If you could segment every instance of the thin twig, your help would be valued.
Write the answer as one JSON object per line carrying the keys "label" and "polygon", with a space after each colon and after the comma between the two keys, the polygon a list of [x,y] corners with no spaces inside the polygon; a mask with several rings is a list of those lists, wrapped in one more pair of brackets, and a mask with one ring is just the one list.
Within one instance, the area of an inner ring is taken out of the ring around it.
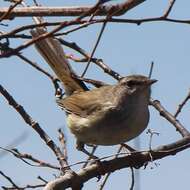
{"label": "thin twig", "polygon": [[[17,103],[14,99],[2,85],[0,85],[0,92],[6,99],[11,106],[18,112],[25,122],[37,132],[42,139],[52,151],[53,151],[57,158],[59,162],[61,167],[63,168],[65,166],[65,162],[64,161],[63,156],[59,148],[47,134],[40,126],[37,122],[33,120],[31,116],[27,113],[23,107]],[[69,170],[68,166],[67,169],[62,171],[64,172],[68,170]]]}
{"label": "thin twig", "polygon": [[[82,16],[78,18],[82,19],[85,16],[89,16],[93,14],[97,7],[96,3],[95,6],[80,6],[60,7],[44,7],[46,6],[40,7],[35,7],[37,6],[29,7],[20,7],[13,10],[9,15],[10,18],[19,17],[25,17],[30,16],[28,17],[37,16],[76,16]],[[119,16],[124,14],[128,11],[141,4],[146,1],[144,0],[125,0],[124,2],[113,5],[103,5],[98,7],[98,12],[97,10],[96,15],[103,16],[105,16],[110,13],[114,12],[119,9],[120,11],[116,14],[113,16]],[[2,8],[0,11],[0,16],[7,12],[8,8]]]}
{"label": "thin twig", "polygon": [[[63,22],[42,22],[44,23],[32,24],[31,24],[23,26],[18,27],[9,32],[5,33],[3,33],[0,35],[0,39],[7,38],[8,38],[20,32],[24,32],[25,30],[29,30],[39,27],[55,26],[59,25]],[[80,21],[79,24],[83,23],[85,21]],[[22,35],[21,33],[20,35]]]}
{"label": "thin twig", "polygon": [[81,77],[85,77],[84,76],[86,73],[88,69],[91,62],[92,57],[93,57],[99,43],[105,29],[107,22],[104,22],[101,28],[101,30],[98,36],[97,40],[91,53],[89,57],[88,62],[82,74],[81,73]]}
{"label": "thin twig", "polygon": [[151,105],[158,110],[161,116],[162,116],[171,123],[182,136],[185,137],[190,135],[189,131],[171,114],[161,105],[160,101],[151,99],[150,102]]}
{"label": "thin twig", "polygon": [[150,129],[148,129],[146,133],[146,134],[150,134],[149,146],[149,150],[151,153],[152,149],[152,144],[153,136],[155,135],[159,135],[159,133],[154,131]]}
{"label": "thin twig", "polygon": [[55,79],[55,77],[46,71],[42,68],[36,63],[32,61],[26,57],[22,54],[17,54],[18,57],[29,64],[36,69],[47,76],[51,81],[54,81]]}
{"label": "thin twig", "polygon": [[10,16],[11,13],[17,5],[21,4],[22,0],[17,0],[19,1],[16,1],[14,5],[10,5],[10,6],[6,12],[0,17],[0,22],[1,22],[5,19],[10,18],[8,19],[12,18]]}
{"label": "thin twig", "polygon": [[151,78],[153,70],[154,64],[154,62],[152,60],[151,65],[148,77]]}
{"label": "thin twig", "polygon": [[31,189],[35,189],[45,187],[46,184],[43,184],[33,185],[27,184],[29,185],[22,186],[18,186],[18,188],[12,187],[7,187],[3,186],[1,187],[5,190],[20,190]]}
{"label": "thin twig", "polygon": [[[95,151],[97,150],[98,146],[93,146],[91,152],[90,153],[90,157],[89,155],[83,166],[81,167],[84,168],[85,168],[91,160],[94,155]],[[94,158],[93,157],[93,161],[95,161]],[[97,161],[99,161],[99,159],[96,160]]]}
{"label": "thin twig", "polygon": [[[28,47],[36,42],[44,39],[48,37],[53,35],[56,36],[56,34],[54,34],[63,28],[67,26],[67,27],[74,24],[80,24],[75,20],[73,21],[66,21],[61,24],[53,30],[50,32],[40,36],[39,37],[29,41],[24,44],[19,46],[16,48],[2,54],[0,54],[0,58],[4,57],[8,57],[12,55],[14,55],[20,51]],[[109,20],[105,19],[98,19],[95,21],[91,20],[93,21],[89,22],[89,25],[92,24],[105,22],[105,21],[109,22],[122,23],[131,23],[139,25],[142,23],[148,22],[159,21],[164,21],[178,23],[190,24],[190,20],[182,20],[165,18],[161,17],[152,18],[142,19],[122,19],[110,18]],[[7,37],[7,34],[5,34],[0,36],[1,39]],[[80,21],[85,23],[87,21]]]}
{"label": "thin twig", "polygon": [[74,78],[78,78],[77,79],[87,83],[89,83],[93,85],[98,88],[100,87],[110,85],[106,83],[104,83],[104,82],[92,79],[85,78],[77,76],[73,76]]}
{"label": "thin twig", "polygon": [[21,45],[14,49],[13,48],[8,51],[1,54],[0,53],[0,58],[4,57],[8,57],[19,53],[22,50],[34,44],[35,43],[40,41],[51,36],[55,33],[59,31],[65,27],[69,27],[68,26],[73,24],[74,23],[78,23],[76,19],[75,20],[67,21],[62,22],[62,23],[49,32],[45,33],[42,33],[44,34],[38,36],[38,37],[32,39]]}
{"label": "thin twig", "polygon": [[130,167],[131,171],[131,177],[132,181],[131,179],[131,185],[129,189],[129,190],[133,190],[134,189],[135,181],[134,168],[132,167]]}
{"label": "thin twig", "polygon": [[86,17],[90,15],[94,15],[94,13],[96,13],[99,8],[101,4],[101,1],[98,0],[98,2],[88,10],[82,13],[77,19],[77,20],[81,20]]}
{"label": "thin twig", "polygon": [[[106,159],[112,158],[117,156],[118,159],[119,157],[120,156],[131,156],[135,154],[140,154],[145,155],[143,154],[148,154],[149,158],[151,162],[154,161],[153,156],[152,157],[151,153],[158,155],[156,154],[163,154],[174,155],[175,153],[190,147],[190,137],[188,136],[176,142],[172,143],[168,145],[164,145],[157,148],[158,149],[153,149],[151,152],[146,150],[139,151],[135,150],[131,152],[122,152],[106,156],[99,158],[93,160],[96,161],[106,161]],[[84,160],[86,161],[80,161],[69,165],[69,167],[74,167],[72,166],[80,165],[85,163],[89,163],[91,161],[87,160]],[[147,162],[144,163],[147,164]],[[135,167],[138,168],[140,167]]]}
{"label": "thin twig", "polygon": [[[76,25],[80,24],[79,30],[81,26],[82,27],[86,27],[93,24],[96,24],[106,22],[104,21],[115,23],[122,23],[135,24],[139,25],[143,23],[150,22],[158,22],[160,21],[177,23],[188,24],[190,24],[190,20],[189,19],[185,20],[176,19],[166,18],[165,18],[162,16],[159,17],[148,18],[142,19],[119,19],[115,18],[103,19],[98,19],[90,21],[88,20],[82,20],[77,22],[75,21],[67,21],[68,23],[67,27],[68,26]],[[28,25],[19,27],[9,32],[1,34],[0,37],[0,39],[17,37],[22,37],[27,39],[31,39],[32,38],[28,35],[24,34],[16,35],[16,34],[25,30],[34,29],[32,28],[40,27],[55,26],[59,25],[64,22],[42,22],[44,23],[32,24]],[[69,33],[77,30],[78,29],[76,28],[60,33],[55,33],[54,36],[56,36],[65,35]]]}
{"label": "thin twig", "polygon": [[187,102],[190,98],[190,89],[186,97],[182,102],[182,103],[178,105],[178,108],[175,114],[174,115],[175,118],[177,118],[177,117]]}
{"label": "thin twig", "polygon": [[66,140],[65,136],[61,129],[58,130],[59,134],[59,140],[62,146],[62,150],[66,164],[68,165],[66,166],[70,165],[68,163],[68,156],[67,151]]}
{"label": "thin twig", "polygon": [[43,182],[46,183],[47,183],[49,182],[40,176],[36,177]]}
{"label": "thin twig", "polygon": [[[106,183],[108,179],[111,174],[111,172],[110,172],[108,173],[107,173],[105,177],[104,178],[104,179],[100,185],[100,186],[99,190],[103,190],[103,188],[104,188]],[[119,155],[119,154],[121,151],[123,147],[122,145],[121,145],[118,150],[117,152],[117,156],[116,154],[115,157],[116,159]]]}
{"label": "thin twig", "polygon": [[169,5],[163,16],[165,18],[167,18],[171,11],[173,7],[176,0],[169,0]]}
{"label": "thin twig", "polygon": [[[81,180],[82,184],[83,183],[94,177],[101,175],[103,175],[106,173],[113,172],[120,169],[130,167],[138,168],[144,166],[144,164],[150,161],[160,159],[170,155],[174,155],[181,151],[186,149],[190,147],[190,136],[186,137],[182,139],[177,141],[170,144],[164,145],[152,150],[151,154],[151,158],[150,156],[150,152],[149,151],[137,153],[138,152],[133,152],[123,157],[115,158],[111,160],[102,161],[101,164],[101,172],[99,169],[99,164],[96,163],[86,167],[86,168],[80,170],[77,174]],[[62,187],[62,189],[70,187],[70,184],[74,183],[75,179],[75,177],[69,178],[67,176],[63,176],[63,177],[56,179],[48,184],[47,185],[44,190],[49,190],[54,184],[54,188],[59,187],[57,186]]]}
{"label": "thin twig", "polygon": [[5,175],[1,170],[0,173],[4,178],[8,180],[15,189],[18,189],[18,187],[9,176]]}
{"label": "thin twig", "polygon": [[[111,76],[117,80],[118,80],[123,76],[118,75],[120,74],[118,73],[113,70],[107,65],[104,63],[102,59],[98,59],[93,57],[93,58],[90,60],[94,63],[102,69],[103,69],[103,71]],[[88,60],[89,60],[90,56],[87,52],[74,42],[69,42],[64,40],[60,38],[57,39],[64,45],[76,51],[82,55]]]}
{"label": "thin twig", "polygon": [[[17,149],[13,148],[15,149],[9,149],[1,147],[0,148],[1,149],[10,153],[14,156],[22,161],[27,164],[31,166],[38,167],[47,167],[53,169],[60,170],[60,167],[50,164],[38,159],[33,157],[32,155],[28,154],[24,153],[26,154],[20,153]],[[32,164],[25,160],[29,160],[35,163],[37,163],[37,166],[36,164]]]}
{"label": "thin twig", "polygon": [[[111,18],[107,21],[109,22],[116,23],[125,23],[132,24],[141,25],[142,23],[155,22],[162,22],[160,21],[168,22],[177,23],[190,24],[190,19],[182,20],[179,19],[165,18],[163,16],[159,16],[159,17],[148,18],[138,19],[129,19],[115,18]],[[100,19],[98,20],[97,18],[96,23],[94,20],[93,24],[100,23],[105,21],[105,19]]]}
{"label": "thin twig", "polygon": [[92,24],[93,20],[94,17],[97,10],[98,10],[99,6],[101,3],[99,2],[97,2],[91,9],[84,13],[82,13],[82,15],[77,18],[77,21],[80,23],[82,19],[83,19],[90,14],[92,14],[92,16],[84,23],[83,23],[80,25],[76,27],[69,30],[63,32],[58,35],[68,35],[68,34],[76,31],[86,27]]}
{"label": "thin twig", "polygon": [[[69,26],[81,24],[80,27],[84,27],[89,26],[93,24],[96,24],[106,22],[104,21],[115,23],[122,23],[135,24],[139,25],[143,23],[150,22],[160,22],[160,21],[164,22],[168,22],[186,24],[190,24],[190,20],[188,19],[184,20],[168,18],[164,18],[163,16],[159,16],[159,17],[148,18],[140,19],[127,19],[117,18],[101,19],[91,20],[93,21],[85,20],[81,20],[77,22],[76,20],[72,21],[64,21],[67,22],[67,26]],[[16,33],[26,30],[32,29],[37,27],[46,26],[55,26],[59,25],[64,22],[43,22],[45,23],[34,24],[23,26],[17,28],[9,32],[1,34],[0,37],[0,39],[7,38],[13,38]],[[67,34],[71,32],[72,30],[60,33],[55,33],[54,36],[66,35]],[[26,39],[30,38],[30,36],[22,34],[21,34],[17,36],[19,37],[26,36]],[[75,32],[77,29],[76,27],[73,31]],[[17,37],[16,35],[15,37]]]}
{"label": "thin twig", "polygon": [[60,80],[52,75],[48,72],[42,68],[36,63],[32,61],[26,57],[22,54],[17,54],[18,57],[24,61],[29,64],[36,69],[48,77],[51,81],[55,90],[55,94],[57,93],[57,89],[60,89],[59,84]]}
{"label": "thin twig", "polygon": [[[9,144],[5,146],[5,149],[9,149],[16,148],[16,146],[17,146],[25,141],[29,135],[28,132],[24,131],[26,132],[21,133],[19,136],[12,140]],[[0,152],[0,158],[1,158],[7,154],[7,152],[3,151],[4,152]]]}

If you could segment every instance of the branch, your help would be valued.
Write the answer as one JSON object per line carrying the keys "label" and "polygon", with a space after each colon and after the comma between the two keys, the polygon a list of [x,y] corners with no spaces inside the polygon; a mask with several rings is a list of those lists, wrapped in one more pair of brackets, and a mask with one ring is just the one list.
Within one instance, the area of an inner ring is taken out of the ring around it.
{"label": "branch", "polygon": [[[98,58],[93,57],[91,61],[101,68],[106,73],[107,73],[111,76],[117,80],[118,80],[122,77],[118,73],[111,69],[109,66],[104,63],[102,59],[96,59]],[[60,38],[57,39],[64,45],[76,51],[85,57],[86,59],[85,61],[87,62],[89,60],[90,56],[88,52],[87,52],[79,46],[78,47],[77,43],[73,42],[69,42],[64,40]]]}
{"label": "branch", "polygon": [[177,118],[177,117],[187,102],[190,98],[190,91],[189,91],[186,97],[182,102],[182,103],[178,105],[178,108],[175,114],[174,115],[175,118]]}
{"label": "branch", "polygon": [[84,183],[93,178],[111,172],[125,168],[132,167],[139,168],[151,161],[156,160],[163,158],[167,156],[173,155],[190,147],[190,136],[189,136],[182,139],[171,144],[164,145],[157,148],[151,151],[133,152],[130,154],[126,156],[118,158],[115,158],[108,161],[103,161],[101,162],[101,166],[98,164],[94,164],[80,170],[77,174],[77,176],[73,177],[66,175],[63,176],[52,181],[48,183],[44,189],[45,190],[59,190],[69,188],[72,183],[76,180],[76,177],[82,183]]}
{"label": "branch", "polygon": [[[73,6],[71,7],[23,7],[15,8],[10,12],[9,13],[6,18],[8,19],[12,19],[16,17],[24,17],[41,16],[39,17],[46,16],[80,16],[86,12],[89,12],[90,14],[90,9],[91,11],[93,7],[91,6]],[[99,6],[98,11],[96,11],[96,15],[99,16],[104,16],[110,13],[116,13],[112,16],[118,16],[122,15],[131,9],[139,5],[144,2],[146,1],[144,0],[128,0],[123,3],[119,3],[115,5],[103,5]],[[9,8],[0,8],[0,17],[5,14],[9,11]]]}
{"label": "branch", "polygon": [[[89,26],[93,24],[96,24],[106,22],[104,21],[115,23],[122,23],[135,24],[139,25],[143,23],[150,22],[168,22],[186,24],[190,24],[190,19],[183,20],[177,19],[167,18],[166,19],[164,15],[162,16],[150,18],[136,19],[124,19],[118,18],[100,19],[95,19],[90,21],[88,20],[77,20],[79,21],[74,20],[70,21],[66,21],[64,22],[66,28],[66,26],[78,25],[81,24],[81,26],[77,28],[78,29]],[[9,32],[0,34],[0,39],[9,38],[19,37],[22,38],[31,39],[31,36],[30,36],[23,34],[19,34],[15,36],[15,34],[20,32],[38,27],[56,26],[62,24],[63,24],[63,22],[45,22],[37,24],[32,24],[24,26],[19,27]],[[66,35],[71,32],[76,31],[76,29],[73,29],[72,30],[61,33],[56,33],[54,36]]]}
{"label": "branch", "polygon": [[[14,139],[12,139],[10,143],[7,143],[9,144],[5,146],[5,149],[10,149],[14,148],[25,141],[27,138],[29,134],[27,133],[29,132],[24,131],[26,132],[21,133],[19,136]],[[1,152],[0,150],[0,158],[1,158],[7,154],[7,152],[3,151]]]}
{"label": "branch", "polygon": [[0,39],[11,37],[16,33],[20,31],[25,30],[30,28],[34,28],[38,26],[47,26],[60,25],[54,29],[53,30],[38,37],[34,39],[30,40],[24,44],[19,46],[16,48],[9,51],[3,52],[5,53],[0,54],[0,58],[7,57],[11,56],[16,54],[22,50],[34,44],[35,43],[44,39],[51,36],[56,36],[63,35],[63,33],[60,34],[58,33],[57,32],[66,27],[79,24],[83,24],[86,23],[85,26],[89,26],[93,24],[101,23],[107,21],[107,22],[118,23],[127,23],[140,25],[140,24],[148,22],[157,22],[162,21],[176,23],[190,24],[190,20],[189,19],[185,20],[174,19],[168,18],[163,18],[163,16],[159,17],[150,18],[140,19],[118,19],[114,18],[104,19],[98,19],[90,21],[89,22],[86,20],[79,21],[75,20],[68,21],[55,23],[49,23],[35,24],[22,27],[16,29],[8,33],[5,33],[0,35]]}
{"label": "branch", "polygon": [[22,0],[18,0],[18,1],[13,4],[15,5],[10,5],[10,7],[6,10],[8,11],[4,12],[5,13],[1,15],[0,18],[0,22],[1,22],[5,19],[9,18],[9,17],[11,13],[17,5],[21,4]]}
{"label": "branch", "polygon": [[58,130],[59,134],[59,140],[61,144],[62,150],[63,156],[64,154],[64,159],[67,164],[68,165],[69,165],[68,162],[68,156],[67,151],[66,140],[65,136],[61,129]]}
{"label": "branch", "polygon": [[[108,181],[109,177],[111,174],[111,172],[110,172],[106,174],[100,186],[99,190],[103,190],[103,188],[104,188],[107,181]],[[116,158],[120,155],[119,154],[121,151],[123,147],[122,145],[121,145],[118,150],[117,153],[118,154],[114,157]]]}
{"label": "branch", "polygon": [[0,171],[0,175],[1,175],[10,182],[15,189],[17,188],[18,190],[18,187],[9,176],[5,175],[2,171]]}
{"label": "branch", "polygon": [[[19,152],[17,149],[9,149],[1,147],[0,148],[1,149],[10,153],[14,156],[22,161],[27,164],[31,166],[38,167],[47,167],[53,169],[60,170],[60,167],[56,166],[51,164],[38,159],[29,154],[24,153],[24,154]],[[32,164],[29,162],[25,160],[33,161],[31,162],[37,163],[37,165],[33,164]]]}
{"label": "branch", "polygon": [[69,21],[65,21],[63,22],[58,26],[49,32],[45,33],[44,33],[41,35],[21,45],[14,49],[12,49],[6,52],[2,52],[4,53],[0,54],[0,58],[5,57],[9,57],[9,56],[17,54],[18,52],[30,46],[35,43],[40,41],[44,39],[52,36],[52,35],[65,27],[75,24],[78,24],[78,21],[76,20],[73,20]]}
{"label": "branch", "polygon": [[183,137],[189,136],[190,134],[189,132],[177,119],[164,108],[158,100],[150,100],[150,104],[159,111],[160,115],[162,116],[170,122]]}
{"label": "branch", "polygon": [[167,18],[171,11],[174,5],[176,0],[169,0],[169,6],[165,12],[163,16],[165,18]]}
{"label": "branch", "polygon": [[66,171],[68,170],[67,165],[64,161],[63,156],[59,148],[40,126],[37,122],[32,119],[30,115],[26,112],[22,106],[17,103],[14,99],[3,86],[0,85],[0,92],[6,99],[11,106],[19,113],[26,123],[30,126],[39,134],[42,139],[52,151],[53,151],[57,158],[62,168],[66,166]]}
{"label": "branch", "polygon": [[105,28],[107,24],[107,22],[104,22],[102,26],[99,35],[98,33],[98,37],[96,41],[92,51],[88,59],[87,65],[86,66],[82,74],[81,73],[81,77],[84,77],[89,67],[92,60],[92,58],[94,55],[100,41],[104,31],[105,31]]}

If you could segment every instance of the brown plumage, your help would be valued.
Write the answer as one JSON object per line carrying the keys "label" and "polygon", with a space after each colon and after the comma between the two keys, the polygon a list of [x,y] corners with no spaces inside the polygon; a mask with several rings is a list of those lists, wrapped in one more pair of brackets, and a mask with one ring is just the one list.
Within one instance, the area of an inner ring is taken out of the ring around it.
{"label": "brown plumage", "polygon": [[77,139],[78,142],[87,144],[104,145],[113,145],[126,142],[136,137],[147,127],[149,119],[149,112],[148,107],[150,95],[151,92],[150,87],[157,80],[152,80],[144,76],[140,75],[131,75],[120,80],[118,84],[114,85],[109,85],[88,91],[81,92],[75,93],[68,97],[62,99],[56,100],[59,106],[66,111],[67,115],[67,122],[68,126]]}

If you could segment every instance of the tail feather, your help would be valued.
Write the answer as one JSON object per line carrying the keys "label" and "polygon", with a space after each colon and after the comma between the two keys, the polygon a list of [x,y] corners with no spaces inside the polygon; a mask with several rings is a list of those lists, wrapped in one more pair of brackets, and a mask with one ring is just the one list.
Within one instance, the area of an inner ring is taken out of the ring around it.
{"label": "tail feather", "polygon": [[[38,51],[46,61],[52,69],[63,84],[65,90],[65,94],[67,95],[71,95],[74,91],[82,91],[87,89],[87,88],[83,82],[76,79],[71,76],[76,75],[74,71],[72,69],[67,58],[66,57],[65,53],[59,41],[56,39],[52,37],[48,37],[48,38],[42,40],[35,43],[35,46]],[[30,30],[32,35],[34,39],[35,38],[47,32],[45,28],[39,27],[34,30]]]}

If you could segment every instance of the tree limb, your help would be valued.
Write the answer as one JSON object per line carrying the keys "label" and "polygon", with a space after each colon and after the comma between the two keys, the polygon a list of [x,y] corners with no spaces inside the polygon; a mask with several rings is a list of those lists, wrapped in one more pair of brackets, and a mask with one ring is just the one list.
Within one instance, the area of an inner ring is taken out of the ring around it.
{"label": "tree limb", "polygon": [[[46,16],[79,16],[83,14],[85,13],[83,12],[89,12],[92,8],[92,6],[74,6],[70,7],[23,7],[15,8],[7,15],[6,19],[12,19],[16,17],[24,17],[41,16],[39,17]],[[119,3],[115,5],[101,5],[96,13],[97,16],[104,16],[108,14],[113,12],[116,13],[112,16],[118,16],[122,15],[128,11],[129,10],[135,7],[144,2],[146,1],[144,0],[128,0],[122,3]],[[9,8],[0,8],[0,17],[7,13],[9,10]]]}

